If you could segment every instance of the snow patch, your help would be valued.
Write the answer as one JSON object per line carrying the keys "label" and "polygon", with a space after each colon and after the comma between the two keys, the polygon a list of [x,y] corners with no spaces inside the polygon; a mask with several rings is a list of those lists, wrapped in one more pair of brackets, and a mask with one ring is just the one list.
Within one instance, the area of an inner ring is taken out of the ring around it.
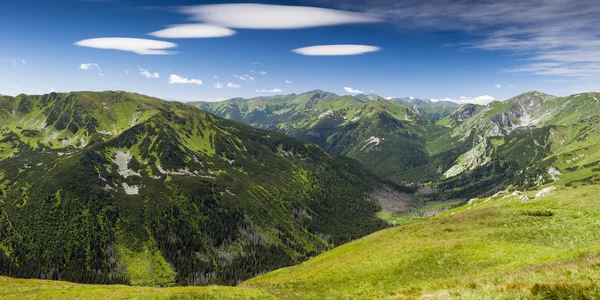
{"label": "snow patch", "polygon": [[141,115],[141,112],[139,111],[134,115],[132,117],[131,124],[131,128],[132,127],[136,125],[136,123]]}
{"label": "snow patch", "polygon": [[328,111],[321,113],[318,117],[318,119],[320,119],[326,116],[333,114],[333,111],[332,110],[328,110]]}
{"label": "snow patch", "polygon": [[366,142],[366,143],[361,149],[362,152],[364,148],[371,144],[379,145],[381,141],[385,140],[385,138],[381,138],[381,139],[377,137],[372,136],[364,142]]}
{"label": "snow patch", "polygon": [[130,169],[128,169],[128,165],[129,161],[133,158],[129,151],[125,152],[121,151],[117,151],[113,160],[113,164],[114,162],[118,167],[117,171],[119,175],[120,175],[125,178],[126,178],[130,176],[137,176],[141,177],[141,174],[138,173]]}
{"label": "snow patch", "polygon": [[38,130],[41,130],[46,128],[47,124],[47,119],[44,119],[37,127]]}
{"label": "snow patch", "polygon": [[560,171],[554,167],[550,167],[548,171],[548,173],[551,177],[553,181],[554,181],[558,180],[558,176],[563,174]]}
{"label": "snow patch", "polygon": [[180,175],[197,176],[197,175],[191,172],[186,168],[187,169],[180,169],[176,171],[174,170],[167,170],[163,169],[161,165],[158,164],[156,167],[161,174],[176,175]]}
{"label": "snow patch", "polygon": [[128,184],[124,182],[122,185],[124,190],[127,195],[135,195],[139,194],[139,187],[136,185],[129,186]]}

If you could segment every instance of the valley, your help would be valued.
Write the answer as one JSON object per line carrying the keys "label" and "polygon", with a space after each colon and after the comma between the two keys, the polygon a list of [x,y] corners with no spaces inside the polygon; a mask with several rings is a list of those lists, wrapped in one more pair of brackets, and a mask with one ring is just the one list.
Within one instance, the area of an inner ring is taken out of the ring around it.
{"label": "valley", "polygon": [[0,278],[0,297],[10,299],[25,295],[48,298],[223,298],[288,299],[349,298],[550,298],[573,294],[598,297],[599,229],[597,203],[600,126],[595,92],[559,98],[534,91],[486,105],[458,105],[405,98],[387,99],[373,95],[341,96],[321,91],[253,99],[236,99],[211,103],[177,103],[132,93],[107,91],[0,97],[0,188],[0,275],[32,279]]}

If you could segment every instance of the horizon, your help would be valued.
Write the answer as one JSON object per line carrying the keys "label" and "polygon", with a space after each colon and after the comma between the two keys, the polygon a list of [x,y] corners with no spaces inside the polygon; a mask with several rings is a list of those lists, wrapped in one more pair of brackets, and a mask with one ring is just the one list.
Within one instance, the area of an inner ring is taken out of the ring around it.
{"label": "horizon", "polygon": [[[409,96],[395,96],[385,97],[372,93],[350,94],[340,94],[321,89],[317,89],[313,90],[297,93],[287,93],[267,95],[262,95],[250,97],[235,97],[224,99],[219,99],[211,101],[178,99],[162,98],[157,96],[124,90],[100,90],[96,91],[88,90],[64,91],[52,91],[40,94],[30,94],[22,93],[15,95],[7,95],[0,93],[0,96],[16,97],[20,95],[43,95],[53,93],[63,93],[61,94],[90,92],[94,93],[111,92],[119,92],[132,93],[155,98],[166,101],[170,101],[183,103],[204,102],[208,103],[228,101],[234,99],[241,99],[248,100],[258,98],[283,97],[283,96],[298,95],[321,91],[322,92],[334,94],[339,97],[346,96],[355,97],[362,95],[368,96],[371,95],[377,96],[386,100],[399,99],[422,100],[434,103],[445,102],[451,102],[461,106],[469,104],[482,105],[484,106],[494,102],[503,102],[522,95],[530,93],[540,93],[556,97],[560,97],[558,96],[549,94],[539,91],[533,90],[524,92],[506,99],[494,99],[494,100],[483,104],[479,103],[463,102],[459,100],[449,99],[432,99],[434,98],[427,99]],[[593,91],[578,93],[572,95],[595,93],[598,93]]]}
{"label": "horizon", "polygon": [[[237,97],[250,98],[269,95],[298,93],[318,89],[330,91],[339,95],[373,94],[383,97],[410,97],[482,104],[505,99],[533,90],[559,96],[593,91],[600,80],[597,74],[600,70],[593,30],[600,22],[598,11],[591,0],[580,0],[571,5],[560,2],[532,1],[526,4],[515,1],[493,4],[467,0],[451,4],[435,0],[439,7],[448,9],[448,15],[412,0],[400,1],[385,0],[375,3],[355,0],[339,3],[329,0],[263,1],[259,4],[180,0],[154,2],[151,8],[142,1],[89,0],[38,1],[36,6],[18,2],[5,2],[6,17],[1,21],[12,30],[4,35],[5,45],[0,51],[0,91],[7,95],[46,93],[55,90],[62,91],[85,90],[93,91],[124,90],[179,101],[219,101]],[[564,34],[573,32],[566,43],[557,43]],[[46,22],[46,15],[51,15],[58,21]]]}

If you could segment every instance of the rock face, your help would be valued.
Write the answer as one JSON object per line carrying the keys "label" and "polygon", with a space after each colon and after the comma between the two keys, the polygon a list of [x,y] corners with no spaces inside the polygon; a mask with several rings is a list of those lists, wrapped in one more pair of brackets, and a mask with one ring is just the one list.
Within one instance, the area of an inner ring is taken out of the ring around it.
{"label": "rock face", "polygon": [[555,186],[552,186],[545,188],[537,193],[536,194],[535,198],[537,199],[540,198],[547,196],[553,191],[557,189],[557,187]]}
{"label": "rock face", "polygon": [[[445,103],[408,98],[384,98],[373,95],[330,97],[319,91],[296,95],[256,98],[236,101],[237,113],[226,109],[233,100],[217,103],[195,103],[202,109],[263,128],[277,131],[316,143],[329,152],[346,156],[359,161],[372,172],[391,180],[422,184],[431,182],[436,190],[451,191],[453,197],[469,198],[482,195],[489,190],[500,190],[511,185],[522,190],[568,179],[573,181],[564,184],[587,184],[600,183],[591,161],[584,162],[575,158],[590,157],[600,140],[600,95],[593,93],[578,94],[566,97],[557,97],[538,92],[528,92],[504,101],[496,101],[486,105],[466,105],[454,107]],[[267,116],[261,121],[252,118],[252,108],[260,104]],[[591,169],[574,177],[565,175],[583,169]],[[372,138],[379,138],[380,143],[372,142]]]}

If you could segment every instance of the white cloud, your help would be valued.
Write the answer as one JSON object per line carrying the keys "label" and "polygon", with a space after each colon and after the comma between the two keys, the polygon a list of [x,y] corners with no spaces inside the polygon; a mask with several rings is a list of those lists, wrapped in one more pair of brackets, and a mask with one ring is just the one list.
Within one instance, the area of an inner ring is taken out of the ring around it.
{"label": "white cloud", "polygon": [[213,75],[213,78],[218,80],[220,78],[216,75]]}
{"label": "white cloud", "polygon": [[240,75],[242,76],[236,75],[232,75],[235,77],[241,80],[246,81],[253,81],[256,80],[252,77],[248,75]]}
{"label": "white cloud", "polygon": [[508,87],[510,88],[514,88],[515,86],[511,84],[509,84]]}
{"label": "white cloud", "polygon": [[232,88],[236,89],[241,87],[241,85],[234,84],[232,83],[228,83],[227,86],[228,88]]}
{"label": "white cloud", "polygon": [[84,64],[80,64],[79,68],[82,70],[86,70],[97,69],[99,73],[100,76],[104,76],[101,69],[99,65],[95,63],[82,63]]}
{"label": "white cloud", "polygon": [[[538,75],[580,79],[586,80],[597,86],[600,82],[600,63],[598,31],[600,24],[600,7],[597,0],[527,0],[480,1],[464,0],[431,0],[427,1],[417,0],[380,0],[376,1],[364,0],[348,0],[344,1],[324,0],[314,0],[320,5],[331,5],[339,8],[380,14],[404,29],[432,31],[461,31],[471,34],[476,34],[474,42],[458,45],[468,49],[472,48],[493,51],[510,51],[524,59],[516,59],[523,65],[503,70],[507,72],[524,72]],[[587,91],[581,86],[575,89],[580,92]]]}
{"label": "white cloud", "polygon": [[21,60],[22,65],[23,64],[26,64],[27,63],[26,60]]}
{"label": "white cloud", "polygon": [[472,104],[485,105],[490,103],[496,100],[495,98],[489,95],[483,95],[485,96],[473,97],[460,96],[458,100],[453,99],[449,98],[439,99],[429,99],[433,102],[445,101],[449,101],[454,102],[460,104]]}
{"label": "white cloud", "polygon": [[261,71],[257,73],[260,75],[265,75],[268,73],[265,71]]}
{"label": "white cloud", "polygon": [[285,80],[285,84],[292,84],[292,81],[289,80]]}
{"label": "white cloud", "polygon": [[51,88],[49,92],[52,93],[56,91],[56,89],[55,88]]}
{"label": "white cloud", "polygon": [[169,76],[168,83],[171,84],[195,84],[199,85],[203,84],[202,80],[198,79],[190,78],[188,78],[174,74],[172,74]]}
{"label": "white cloud", "polygon": [[380,47],[364,45],[340,44],[338,45],[325,45],[305,47],[292,50],[294,52],[302,55],[313,56],[339,56],[354,55],[358,55],[366,53],[375,52],[381,50]]}
{"label": "white cloud", "polygon": [[251,73],[256,73],[256,71],[252,70],[248,71]]}
{"label": "white cloud", "polygon": [[165,29],[149,33],[149,35],[162,38],[210,38],[225,37],[235,35],[236,31],[223,27],[217,25],[207,24],[179,24],[177,25],[172,25]]}
{"label": "white cloud", "polygon": [[17,61],[14,59],[12,59],[12,64],[13,66],[17,66]]}
{"label": "white cloud", "polygon": [[285,29],[306,28],[346,24],[361,23],[371,23],[380,21],[379,17],[369,14],[360,13],[313,7],[258,4],[218,4],[214,5],[203,5],[183,7],[180,12],[191,15],[193,20],[222,26],[230,28],[259,29]]}
{"label": "white cloud", "polygon": [[256,90],[257,93],[275,93],[282,92],[282,90],[278,88],[273,88],[275,89],[268,89]]}
{"label": "white cloud", "polygon": [[177,47],[177,44],[169,42],[163,41],[145,39],[131,38],[95,38],[93,39],[88,39],[76,42],[75,45],[83,47],[87,47],[101,49],[108,49],[126,51],[144,55],[163,55],[174,54],[175,52],[164,50],[167,49]]}
{"label": "white cloud", "polygon": [[349,93],[354,94],[362,94],[363,92],[363,91],[349,87],[344,87],[344,90]]}
{"label": "white cloud", "polygon": [[223,84],[220,83],[220,82],[216,82],[213,84],[214,88],[218,89],[222,89],[223,88]]}
{"label": "white cloud", "polygon": [[502,88],[502,85],[498,84],[496,84],[492,86],[494,86],[494,87],[499,89]]}
{"label": "white cloud", "polygon": [[130,72],[130,71],[126,69],[126,70],[123,71],[127,74],[131,73]]}
{"label": "white cloud", "polygon": [[155,78],[160,78],[159,74],[156,72],[152,73],[147,69],[145,69],[138,67],[139,71],[139,74],[146,77],[147,78],[152,78],[157,79]]}

